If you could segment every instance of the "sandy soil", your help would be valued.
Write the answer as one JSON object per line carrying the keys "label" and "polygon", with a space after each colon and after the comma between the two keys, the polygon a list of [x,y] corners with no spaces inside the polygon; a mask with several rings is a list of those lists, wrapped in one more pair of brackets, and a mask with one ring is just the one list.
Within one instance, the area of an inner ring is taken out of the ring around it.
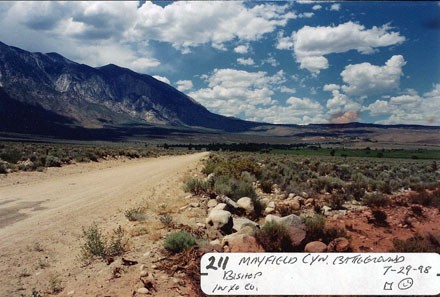
{"label": "sandy soil", "polygon": [[[30,173],[20,172],[0,177],[0,296],[32,296],[31,292],[34,288],[43,296],[55,294],[60,288],[59,296],[132,296],[139,280],[139,266],[142,262],[149,266],[153,257],[148,251],[166,234],[166,230],[162,231],[157,216],[161,213],[175,213],[189,202],[182,188],[182,179],[191,172],[195,173],[200,161],[207,153],[136,160],[116,160],[94,163],[70,165],[62,168],[52,168],[42,173],[34,172]],[[119,281],[114,284],[117,261],[110,265],[98,261],[85,267],[79,259],[83,228],[89,227],[93,222],[108,232],[120,225],[135,239],[131,244],[130,252],[124,257],[135,258],[140,263],[134,267],[120,267],[120,273],[116,275]],[[139,206],[147,208],[146,221],[130,223],[124,215],[125,210]],[[180,280],[174,279],[174,286]]]}

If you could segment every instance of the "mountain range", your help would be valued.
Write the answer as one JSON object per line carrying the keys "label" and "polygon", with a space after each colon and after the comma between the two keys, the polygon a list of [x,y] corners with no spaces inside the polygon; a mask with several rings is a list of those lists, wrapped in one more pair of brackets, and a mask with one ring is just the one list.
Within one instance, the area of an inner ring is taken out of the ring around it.
{"label": "mountain range", "polygon": [[405,125],[395,126],[386,126],[370,124],[352,123],[340,125],[328,124],[300,126],[296,125],[280,125],[252,122],[220,115],[211,112],[187,95],[147,74],[142,74],[111,64],[100,67],[92,67],[74,62],[56,53],[32,53],[0,42],[0,132],[50,136],[56,138],[79,139],[120,139],[134,135],[146,135],[160,137],[172,134],[223,133],[238,133],[287,137],[295,136],[302,137],[317,137],[359,134],[367,134],[373,130],[394,128],[409,129],[438,130],[438,127],[410,126]]}

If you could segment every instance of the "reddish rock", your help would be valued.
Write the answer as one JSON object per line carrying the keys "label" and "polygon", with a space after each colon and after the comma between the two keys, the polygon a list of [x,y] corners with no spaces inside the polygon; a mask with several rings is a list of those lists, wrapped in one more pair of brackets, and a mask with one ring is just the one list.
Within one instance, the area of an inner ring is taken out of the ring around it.
{"label": "reddish rock", "polygon": [[327,250],[327,246],[325,243],[318,241],[312,241],[314,242],[310,242],[306,245],[304,250],[305,252],[316,253],[326,252]]}
{"label": "reddish rock", "polygon": [[350,250],[350,243],[348,239],[343,237],[340,237],[333,240],[333,241],[329,243],[328,247],[328,251],[331,252],[346,252]]}
{"label": "reddish rock", "polygon": [[232,252],[264,252],[264,250],[254,237],[246,234],[231,234],[233,235],[225,236],[223,240],[223,245],[228,247],[227,251]]}
{"label": "reddish rock", "polygon": [[291,243],[293,247],[299,246],[303,242],[306,237],[306,231],[302,228],[291,226],[290,226],[285,229],[287,229],[287,233],[289,237]]}

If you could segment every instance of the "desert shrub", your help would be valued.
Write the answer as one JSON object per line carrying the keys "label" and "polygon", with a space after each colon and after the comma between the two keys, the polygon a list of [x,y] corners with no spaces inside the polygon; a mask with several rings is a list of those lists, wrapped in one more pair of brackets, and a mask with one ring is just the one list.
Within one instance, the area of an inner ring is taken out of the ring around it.
{"label": "desert shrub", "polygon": [[392,252],[412,253],[427,252],[439,252],[440,249],[435,247],[428,239],[419,235],[417,235],[405,240],[397,239],[393,240],[394,247],[394,251]]}
{"label": "desert shrub", "polygon": [[52,155],[48,155],[46,158],[45,162],[45,166],[48,167],[60,167],[61,165],[61,160],[57,157]]}
{"label": "desert shrub", "polygon": [[270,252],[278,252],[285,251],[289,250],[290,246],[290,241],[288,235],[287,230],[284,225],[279,224],[275,222],[266,222],[260,230],[257,231],[256,236],[257,241],[261,244],[265,251]]}
{"label": "desert shrub", "polygon": [[132,208],[125,210],[124,214],[126,218],[130,221],[141,221],[145,220],[145,215],[143,212],[142,208],[138,207],[134,207],[136,208]]}
{"label": "desert shrub", "polygon": [[330,227],[324,229],[323,241],[328,243],[335,239],[340,237],[344,237],[347,238],[348,236],[345,228],[334,227]]}
{"label": "desert shrub", "polygon": [[357,200],[360,201],[365,194],[365,188],[360,184],[356,182],[351,182],[353,183],[348,184],[344,187],[345,191],[345,193],[349,198]]}
{"label": "desert shrub", "polygon": [[0,155],[0,159],[1,159],[12,164],[15,164],[22,159],[22,154],[19,150],[14,148],[9,148],[11,149],[6,149],[1,152]]}
{"label": "desert shrub", "polygon": [[232,199],[237,200],[242,197],[249,197],[256,200],[257,196],[251,181],[246,179],[240,179],[232,178],[228,176],[221,175],[214,178],[214,184],[213,189],[216,194],[222,194],[227,196]]}
{"label": "desert shrub", "polygon": [[342,180],[336,177],[328,176],[321,177],[321,176],[314,180],[313,179],[312,185],[313,189],[317,192],[319,192],[323,190],[327,192],[332,192],[333,190],[337,190],[342,188],[344,184]]}
{"label": "desert shrub", "polygon": [[412,205],[411,208],[412,213],[417,216],[422,217],[423,217],[423,211],[422,207],[421,207],[418,205]]}
{"label": "desert shrub", "polygon": [[306,217],[304,219],[304,223],[306,227],[307,235],[308,239],[311,240],[316,240],[320,238],[324,235],[325,219],[326,218],[322,215],[316,215],[312,216]]}
{"label": "desert shrub", "polygon": [[165,215],[162,215],[159,219],[161,223],[168,227],[171,227],[173,224],[173,220],[172,216],[168,214],[163,214]]}
{"label": "desert shrub", "polygon": [[189,177],[191,178],[186,179],[184,183],[184,190],[191,193],[195,195],[200,195],[208,192],[209,190],[209,185],[208,181],[203,180],[199,178],[193,177]]}
{"label": "desert shrub", "polygon": [[338,194],[334,194],[329,197],[329,205],[331,209],[335,210],[344,209],[343,205],[346,201],[346,195]]}
{"label": "desert shrub", "polygon": [[102,232],[95,223],[87,229],[83,229],[83,236],[85,241],[81,248],[82,259],[85,261],[89,261],[95,257],[97,257],[105,260],[110,257],[119,255],[123,253],[126,249],[126,245],[124,239],[124,232],[120,225],[117,229],[113,230],[113,234],[108,238],[102,234]]}
{"label": "desert shrub", "polygon": [[4,174],[8,173],[8,167],[9,167],[7,162],[0,160],[0,174]]}
{"label": "desert shrub", "polygon": [[383,194],[382,193],[374,192],[375,193],[370,193],[364,196],[362,200],[365,205],[370,206],[374,206],[378,207],[385,206],[389,201],[387,197]]}
{"label": "desert shrub", "polygon": [[273,182],[270,180],[264,180],[260,182],[260,187],[263,192],[266,193],[270,194],[272,192]]}
{"label": "desert shrub", "polygon": [[425,190],[421,191],[423,192],[411,192],[408,196],[410,202],[414,204],[419,204],[424,206],[428,206],[431,204],[432,200],[432,198],[430,194]]}
{"label": "desert shrub", "polygon": [[387,220],[387,215],[384,211],[380,210],[373,210],[372,213],[374,221],[375,224],[379,226],[386,226],[388,225]]}
{"label": "desert shrub", "polygon": [[192,247],[196,245],[196,240],[190,233],[182,231],[178,231],[170,234],[165,238],[164,245],[165,249],[166,249],[171,252],[175,253],[179,253]]}

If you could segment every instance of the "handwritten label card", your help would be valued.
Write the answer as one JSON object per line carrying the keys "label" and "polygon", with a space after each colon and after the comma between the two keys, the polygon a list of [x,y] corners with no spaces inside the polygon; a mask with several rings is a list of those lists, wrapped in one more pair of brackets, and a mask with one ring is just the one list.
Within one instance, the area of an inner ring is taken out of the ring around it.
{"label": "handwritten label card", "polygon": [[201,262],[201,290],[208,295],[436,295],[440,294],[440,255],[435,253],[211,253],[203,255]]}

